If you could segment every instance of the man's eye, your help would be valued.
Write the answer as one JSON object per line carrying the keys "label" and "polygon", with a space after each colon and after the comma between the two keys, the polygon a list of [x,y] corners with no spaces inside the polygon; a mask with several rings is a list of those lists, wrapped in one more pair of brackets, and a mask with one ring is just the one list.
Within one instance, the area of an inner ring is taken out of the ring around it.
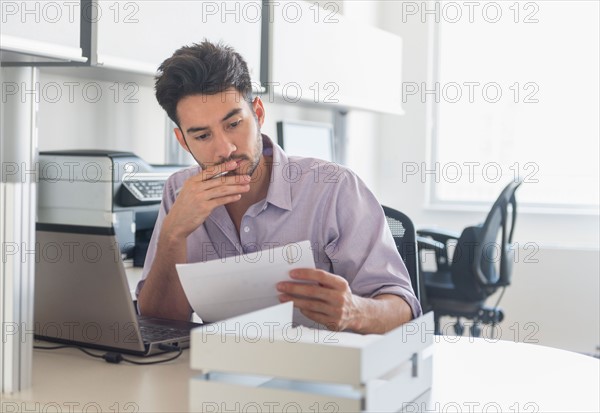
{"label": "man's eye", "polygon": [[234,122],[230,123],[230,128],[235,128],[240,124],[242,120],[241,119]]}
{"label": "man's eye", "polygon": [[202,135],[200,135],[193,138],[196,140],[204,140],[210,135],[208,134],[204,134]]}

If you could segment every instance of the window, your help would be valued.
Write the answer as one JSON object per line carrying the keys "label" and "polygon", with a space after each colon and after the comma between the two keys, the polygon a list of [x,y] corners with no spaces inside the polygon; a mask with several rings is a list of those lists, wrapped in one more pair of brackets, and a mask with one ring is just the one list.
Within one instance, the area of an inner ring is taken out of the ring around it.
{"label": "window", "polygon": [[518,175],[525,181],[518,194],[520,204],[536,207],[597,212],[599,203],[599,112],[599,38],[599,1],[471,2],[431,2],[428,7],[435,12],[434,60],[433,81],[428,85],[421,85],[420,95],[430,105],[432,122],[432,164],[427,168],[437,179],[429,179],[431,205],[441,205],[490,202],[499,194],[501,186]]}

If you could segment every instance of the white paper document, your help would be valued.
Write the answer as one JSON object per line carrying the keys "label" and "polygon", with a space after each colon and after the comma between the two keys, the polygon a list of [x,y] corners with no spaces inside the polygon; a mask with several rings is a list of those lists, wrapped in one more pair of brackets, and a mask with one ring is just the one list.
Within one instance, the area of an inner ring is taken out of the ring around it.
{"label": "white paper document", "polygon": [[313,256],[309,240],[276,248],[272,248],[249,254],[203,262],[188,264],[177,264],[176,268],[186,296],[196,314],[205,322],[213,322],[218,321],[279,304],[279,293],[275,287],[278,282],[292,280],[289,276],[289,271],[297,268],[315,268]]}

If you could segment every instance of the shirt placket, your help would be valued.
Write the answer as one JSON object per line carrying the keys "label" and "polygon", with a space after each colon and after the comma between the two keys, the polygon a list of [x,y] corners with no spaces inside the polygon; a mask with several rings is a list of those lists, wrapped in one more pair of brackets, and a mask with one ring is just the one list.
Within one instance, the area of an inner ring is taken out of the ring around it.
{"label": "shirt placket", "polygon": [[250,207],[242,219],[240,227],[240,240],[242,249],[244,254],[254,253],[262,249],[260,242],[265,240],[258,240],[258,232],[260,215],[264,213],[267,208],[267,203],[264,201]]}

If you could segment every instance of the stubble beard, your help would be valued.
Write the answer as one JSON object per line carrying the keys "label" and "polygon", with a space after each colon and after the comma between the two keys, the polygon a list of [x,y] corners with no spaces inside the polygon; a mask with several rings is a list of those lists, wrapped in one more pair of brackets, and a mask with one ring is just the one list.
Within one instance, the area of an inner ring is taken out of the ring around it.
{"label": "stubble beard", "polygon": [[[263,146],[262,135],[261,131],[260,126],[257,126],[257,138],[255,142],[255,149],[252,160],[246,155],[232,156],[218,163],[212,165],[212,169],[213,168],[217,168],[223,164],[232,161],[240,160],[244,160],[251,161],[250,165],[246,169],[245,171],[241,171],[233,170],[226,175],[230,176],[243,175],[248,175],[252,177],[254,173],[259,166],[263,151]],[[209,165],[198,162],[202,170],[206,170],[211,167]]]}

